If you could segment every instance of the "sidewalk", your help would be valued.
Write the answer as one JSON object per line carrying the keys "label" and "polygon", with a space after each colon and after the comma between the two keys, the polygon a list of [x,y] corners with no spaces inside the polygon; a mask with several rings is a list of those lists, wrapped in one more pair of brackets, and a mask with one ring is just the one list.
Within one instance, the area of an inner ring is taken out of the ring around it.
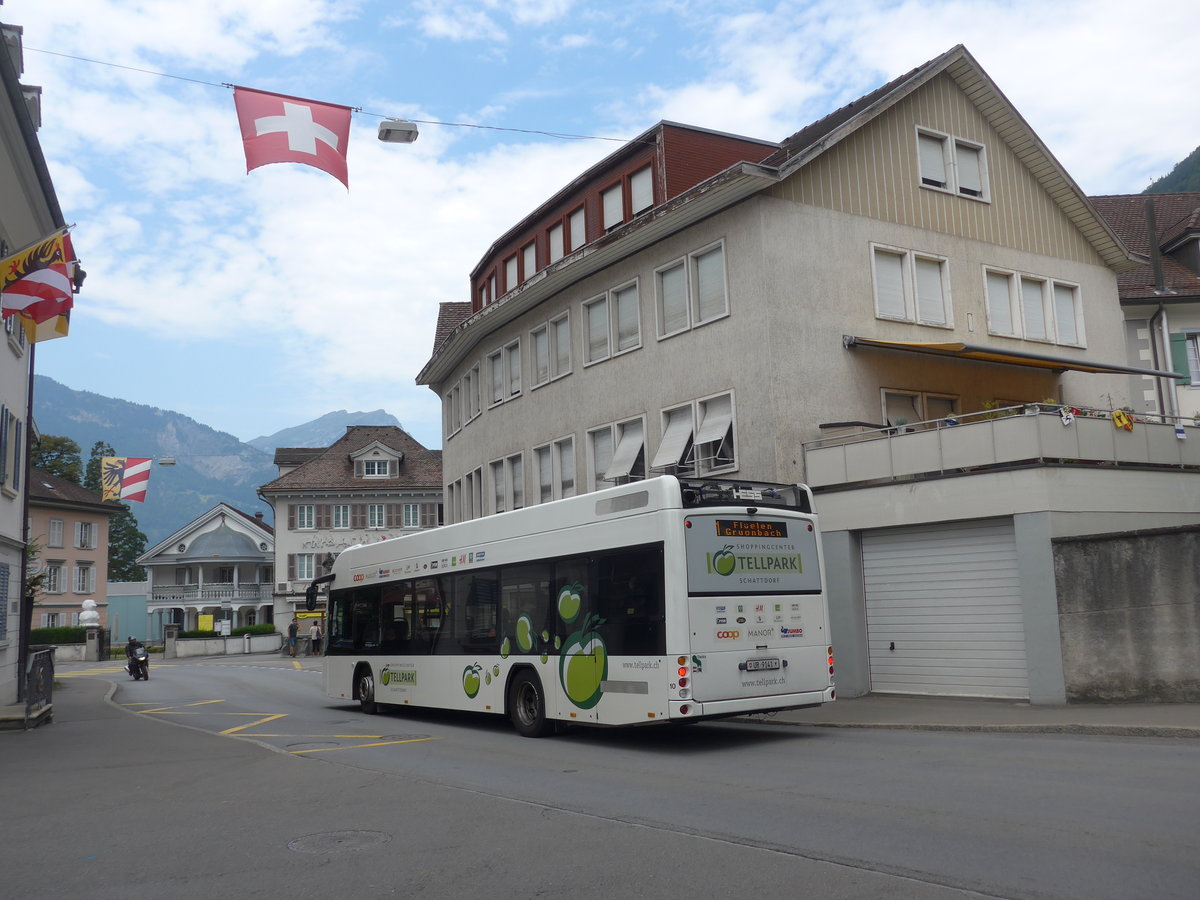
{"label": "sidewalk", "polygon": [[818,708],[783,712],[770,716],[756,716],[754,720],[784,724],[829,727],[1032,733],[1097,734],[1125,736],[1180,737],[1200,738],[1200,703],[1083,704],[1057,705],[1033,705],[1022,701],[926,697],[906,695],[867,695],[859,698],[842,699]]}

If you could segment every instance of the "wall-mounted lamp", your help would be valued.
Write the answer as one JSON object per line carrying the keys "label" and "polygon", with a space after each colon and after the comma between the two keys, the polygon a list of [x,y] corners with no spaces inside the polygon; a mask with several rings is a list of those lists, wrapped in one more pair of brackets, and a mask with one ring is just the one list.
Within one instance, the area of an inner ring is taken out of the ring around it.
{"label": "wall-mounted lamp", "polygon": [[378,139],[383,142],[394,143],[412,143],[417,139],[419,132],[415,123],[400,119],[387,119],[380,123],[378,131]]}

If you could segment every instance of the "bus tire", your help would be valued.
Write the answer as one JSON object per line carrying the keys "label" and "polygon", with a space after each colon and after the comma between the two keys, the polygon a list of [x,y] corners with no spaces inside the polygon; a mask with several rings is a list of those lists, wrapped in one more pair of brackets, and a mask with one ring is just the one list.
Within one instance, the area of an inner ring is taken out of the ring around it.
{"label": "bus tire", "polygon": [[372,672],[369,666],[364,666],[356,672],[356,693],[359,700],[361,712],[368,715],[375,715],[378,711],[378,705],[375,698],[374,681]]}
{"label": "bus tire", "polygon": [[520,736],[534,738],[546,736],[554,731],[554,722],[547,718],[545,697],[539,677],[531,670],[522,670],[515,674],[509,690],[508,706],[509,716],[515,730]]}

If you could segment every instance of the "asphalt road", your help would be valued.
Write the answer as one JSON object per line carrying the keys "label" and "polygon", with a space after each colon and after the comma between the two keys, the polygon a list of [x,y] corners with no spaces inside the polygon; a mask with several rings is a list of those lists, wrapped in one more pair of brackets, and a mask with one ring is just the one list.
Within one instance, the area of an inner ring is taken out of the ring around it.
{"label": "asphalt road", "polygon": [[[27,735],[0,735],[0,775],[22,816],[4,816],[0,882],[12,897],[238,896],[601,897],[959,897],[1196,898],[1200,877],[1195,838],[1200,821],[1199,742],[1165,739],[854,730],[722,722],[671,728],[572,731],[539,742],[517,737],[502,718],[407,710],[370,716],[321,697],[318,661],[230,659],[155,664],[150,682],[133,683],[111,666],[62,674],[59,699],[69,694],[78,722],[64,718]],[[112,706],[102,700],[110,681],[117,685]]]}

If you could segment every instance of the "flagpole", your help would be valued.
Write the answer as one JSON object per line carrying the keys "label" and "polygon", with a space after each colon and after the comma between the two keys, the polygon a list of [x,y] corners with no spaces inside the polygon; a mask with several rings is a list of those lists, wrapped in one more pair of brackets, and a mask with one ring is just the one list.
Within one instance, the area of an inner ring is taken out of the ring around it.
{"label": "flagpole", "polygon": [[74,223],[56,229],[47,236],[37,239],[18,249],[10,252],[0,259],[0,265],[36,246],[54,238],[57,235],[69,233],[75,226]]}
{"label": "flagpole", "polygon": [[30,541],[29,484],[33,426],[35,351],[36,344],[29,343],[27,402],[24,435],[24,456],[22,466],[24,480],[22,522],[23,543],[19,586],[21,601],[21,612],[18,637],[18,700],[26,701],[26,680],[34,596],[26,591],[28,575],[28,550]]}

